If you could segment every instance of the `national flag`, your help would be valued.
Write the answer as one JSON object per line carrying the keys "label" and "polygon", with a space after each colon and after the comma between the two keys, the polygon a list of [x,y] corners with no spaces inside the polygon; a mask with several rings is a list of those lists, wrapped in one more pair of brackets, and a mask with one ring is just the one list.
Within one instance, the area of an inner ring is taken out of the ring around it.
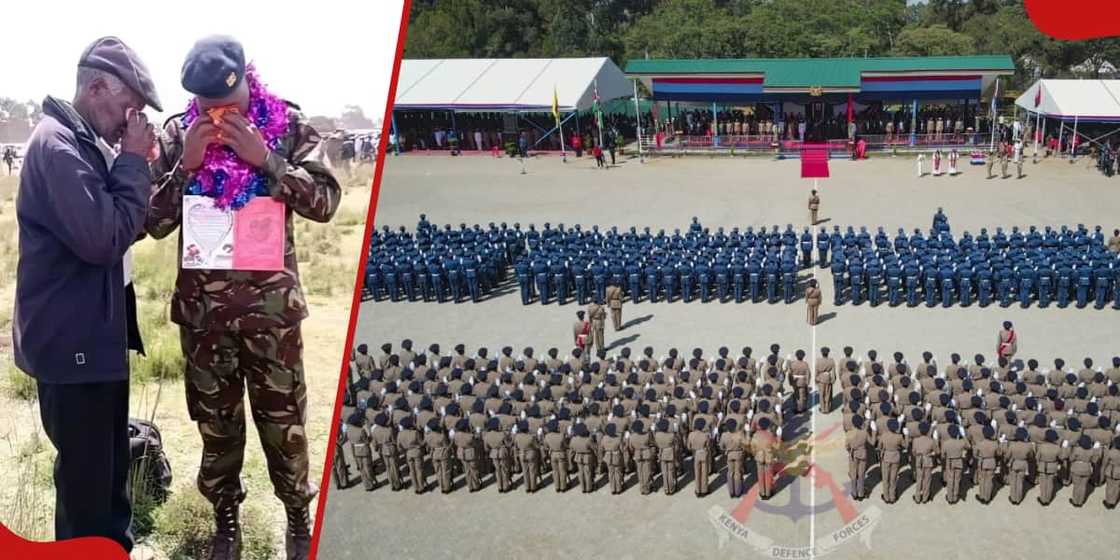
{"label": "national flag", "polygon": [[996,113],[997,101],[999,93],[999,81],[997,77],[995,84],[995,88],[991,99],[990,108],[990,116],[994,123],[996,117]]}
{"label": "national flag", "polygon": [[554,94],[552,104],[552,113],[557,122],[557,126],[561,125],[560,124],[560,115],[558,101],[558,97],[557,90],[554,84]]}
{"label": "national flag", "polygon": [[600,103],[600,100],[597,88],[597,79],[594,84],[593,99],[593,104],[592,109],[595,115],[598,128],[602,131],[603,127],[603,122]]}
{"label": "national flag", "polygon": [[853,99],[852,94],[849,93],[847,105],[847,119],[849,123],[854,122],[854,112]]}

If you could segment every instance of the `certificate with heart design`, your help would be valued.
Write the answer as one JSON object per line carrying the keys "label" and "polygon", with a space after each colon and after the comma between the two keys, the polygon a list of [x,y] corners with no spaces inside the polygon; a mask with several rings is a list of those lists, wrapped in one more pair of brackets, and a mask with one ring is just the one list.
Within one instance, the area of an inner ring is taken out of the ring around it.
{"label": "certificate with heart design", "polygon": [[225,210],[215,207],[212,198],[185,194],[183,202],[183,247],[181,265],[183,269],[276,271],[283,270],[286,231],[285,218],[285,205],[266,196],[256,197],[237,211]]}

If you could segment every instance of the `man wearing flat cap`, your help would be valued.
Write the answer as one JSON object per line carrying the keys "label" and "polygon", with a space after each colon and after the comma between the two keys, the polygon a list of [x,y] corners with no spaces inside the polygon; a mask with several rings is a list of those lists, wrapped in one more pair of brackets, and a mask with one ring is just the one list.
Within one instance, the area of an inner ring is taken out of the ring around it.
{"label": "man wearing flat cap", "polygon": [[163,238],[182,225],[184,195],[212,197],[214,206],[235,212],[259,196],[283,204],[284,249],[282,270],[179,269],[170,318],[181,327],[181,342],[186,361],[186,393],[190,417],[198,424],[204,445],[197,483],[200,490],[214,506],[217,529],[212,544],[211,558],[238,558],[240,549],[239,506],[246,496],[240,477],[245,445],[244,393],[248,389],[249,407],[262,444],[274,490],[287,512],[286,544],[289,558],[306,558],[310,545],[309,503],[319,490],[308,479],[308,458],[305,432],[306,400],[300,322],[309,315],[298,275],[292,214],[319,222],[329,222],[337,209],[341,194],[339,184],[325,167],[307,157],[321,140],[294,105],[271,94],[258,79],[251,63],[247,65],[241,45],[230,37],[216,36],[200,39],[188,53],[181,72],[181,85],[195,96],[184,113],[171,117],[165,125],[161,157],[151,165],[156,186],[151,195],[145,230],[155,238]]}
{"label": "man wearing flat cap", "polygon": [[78,61],[76,90],[72,103],[48,95],[43,103],[44,115],[28,142],[16,206],[19,231],[19,255],[13,325],[15,365],[36,379],[41,417],[46,434],[58,451],[54,473],[56,490],[55,537],[61,539],[89,536],[107,537],[132,550],[131,509],[127,486],[130,463],[128,428],[129,377],[128,348],[139,349],[133,294],[128,288],[126,252],[143,231],[151,181],[146,159],[155,146],[155,132],[141,111],[147,105],[162,110],[147,69],[134,52],[116,37],[103,37],[87,47]]}

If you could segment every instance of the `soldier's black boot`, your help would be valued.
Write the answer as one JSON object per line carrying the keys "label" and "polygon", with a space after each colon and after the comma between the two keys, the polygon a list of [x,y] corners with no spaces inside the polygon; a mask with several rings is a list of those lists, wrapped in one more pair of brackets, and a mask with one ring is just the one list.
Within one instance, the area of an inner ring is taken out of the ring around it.
{"label": "soldier's black boot", "polygon": [[239,560],[241,552],[241,535],[239,521],[239,505],[235,503],[225,503],[215,506],[215,514],[216,530],[211,540],[209,560]]}
{"label": "soldier's black boot", "polygon": [[286,551],[288,560],[307,560],[309,556],[311,540],[311,529],[309,509],[305,506],[301,507],[294,507],[286,506],[287,522],[287,530],[285,534]]}

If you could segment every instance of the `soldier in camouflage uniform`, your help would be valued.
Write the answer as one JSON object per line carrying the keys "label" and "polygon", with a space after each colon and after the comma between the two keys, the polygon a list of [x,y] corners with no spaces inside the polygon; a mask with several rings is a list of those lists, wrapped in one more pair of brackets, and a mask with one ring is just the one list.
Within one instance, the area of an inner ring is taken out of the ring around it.
{"label": "soldier in camouflage uniform", "polygon": [[[247,387],[250,409],[263,447],[275,492],[287,510],[286,544],[289,558],[306,558],[310,547],[310,518],[308,505],[319,489],[308,481],[308,456],[305,432],[306,402],[300,322],[309,315],[298,277],[292,213],[317,222],[329,222],[340,204],[340,186],[326,167],[307,158],[321,140],[293,103],[288,103],[288,130],[271,149],[243,115],[248,113],[250,94],[243,52],[238,42],[225,36],[200,39],[188,56],[181,75],[184,88],[195,94],[201,115],[185,130],[183,115],[172,116],[165,125],[160,157],[152,164],[156,185],[151,195],[145,230],[159,240],[181,225],[183,194],[201,163],[207,144],[224,143],[263,175],[271,198],[286,205],[284,270],[272,272],[179,269],[170,318],[181,327],[181,342],[186,361],[186,392],[190,418],[198,423],[204,445],[197,486],[214,507],[218,529],[212,542],[211,558],[238,558],[241,550],[237,510],[246,493],[240,479],[246,433],[243,396]],[[241,115],[226,116],[220,126],[204,116],[207,109],[232,104],[239,106]]]}

